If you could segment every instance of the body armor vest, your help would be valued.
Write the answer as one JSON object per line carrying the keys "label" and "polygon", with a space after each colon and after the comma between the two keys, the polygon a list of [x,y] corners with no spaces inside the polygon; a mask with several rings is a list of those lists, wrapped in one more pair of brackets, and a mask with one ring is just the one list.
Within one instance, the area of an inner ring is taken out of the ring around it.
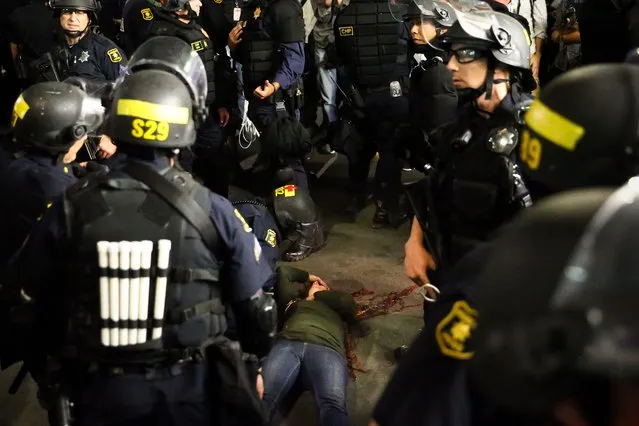
{"label": "body armor vest", "polygon": [[437,148],[436,157],[443,160],[436,167],[437,171],[433,189],[434,201],[444,253],[449,265],[453,265],[479,242],[483,242],[490,238],[494,231],[511,218],[522,206],[517,203],[514,172],[514,163],[509,155],[498,153],[491,150],[487,141],[489,132],[501,125],[477,116],[481,122],[467,123],[461,127],[459,121],[447,138],[442,138]]}
{"label": "body armor vest", "polygon": [[186,24],[165,13],[157,11],[152,25],[150,29],[150,36],[174,36],[180,38],[191,46],[194,51],[198,53],[204,64],[206,70],[208,91],[207,96],[207,106],[215,101],[215,68],[216,54],[211,39],[202,32],[202,28],[198,25]]}
{"label": "body armor vest", "polygon": [[354,0],[337,16],[334,27],[335,31],[335,44],[338,56],[346,66],[349,77],[355,85],[361,88],[373,88],[388,85],[391,81],[398,80],[397,67],[398,60],[407,54],[407,44],[400,39],[400,24],[393,17],[389,10],[387,1],[370,1]]}
{"label": "body armor vest", "polygon": [[239,60],[243,67],[243,71],[244,85],[252,89],[258,85],[262,85],[264,81],[273,77],[273,73],[281,61],[281,54],[278,47],[278,43],[274,40],[264,27],[264,16],[269,6],[268,2],[259,0],[254,2],[249,6],[242,9],[241,21],[246,23],[243,30],[243,41],[237,46]]}
{"label": "body armor vest", "polygon": [[[137,363],[159,362],[182,357],[185,351],[204,347],[227,330],[219,280],[220,262],[211,252],[218,249],[207,247],[196,230],[165,200],[141,183],[120,172],[114,172],[107,175],[94,176],[70,189],[65,198],[65,214],[75,253],[68,260],[69,273],[65,294],[67,321],[67,347],[74,349],[68,356],[95,361]],[[143,315],[141,307],[138,314],[122,315],[122,307],[135,300],[132,289],[129,297],[120,289],[120,314],[116,321],[111,314],[108,319],[101,318],[102,278],[106,273],[110,278],[140,276],[140,289],[143,277],[150,277],[148,315]],[[97,242],[141,241],[153,241],[154,249],[150,270],[145,270],[143,263],[138,273],[122,270],[122,262],[119,270],[110,265],[107,272],[98,262]],[[170,169],[163,176],[180,186],[208,213],[210,209],[208,191],[193,180],[189,174]],[[167,277],[163,321],[154,320],[154,305],[157,301],[160,286],[158,277]],[[120,344],[123,329],[129,337],[129,345],[104,344],[104,328],[120,330]],[[171,244],[169,267],[162,270],[157,260],[159,240],[169,240]],[[130,344],[137,328],[137,344]],[[161,330],[161,337],[156,339],[152,332]],[[146,339],[140,340],[140,332],[144,332]]]}

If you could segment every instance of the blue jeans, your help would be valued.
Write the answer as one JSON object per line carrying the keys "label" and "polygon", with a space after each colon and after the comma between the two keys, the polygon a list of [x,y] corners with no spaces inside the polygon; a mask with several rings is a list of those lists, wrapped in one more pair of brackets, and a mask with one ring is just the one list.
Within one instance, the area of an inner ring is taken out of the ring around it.
{"label": "blue jeans", "polygon": [[[318,68],[317,78],[317,82],[324,105],[323,106],[325,112],[329,123],[337,122],[338,118],[337,105],[337,69],[328,69],[323,66]],[[317,47],[315,49],[315,59],[316,63],[320,63],[324,61],[326,56],[326,49]]]}
{"label": "blue jeans", "polygon": [[346,358],[337,352],[325,346],[284,339],[280,339],[271,350],[263,366],[264,388],[264,394],[263,401],[266,406],[270,422],[274,417],[279,405],[299,378],[303,380],[304,388],[312,390],[319,409],[320,423],[324,426],[349,426],[346,402],[346,393],[348,378],[348,370]]}

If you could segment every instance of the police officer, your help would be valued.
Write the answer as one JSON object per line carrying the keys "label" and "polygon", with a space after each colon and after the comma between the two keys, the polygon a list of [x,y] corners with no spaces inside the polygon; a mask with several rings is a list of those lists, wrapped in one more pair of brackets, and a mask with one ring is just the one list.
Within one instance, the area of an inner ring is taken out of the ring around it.
{"label": "police officer", "polygon": [[128,0],[123,7],[121,24],[120,29],[120,36],[127,54],[131,55],[148,37],[149,32],[155,16],[155,11],[162,8],[162,4],[158,1],[152,0]]}
{"label": "police officer", "polygon": [[[234,16],[235,26],[230,32],[228,42],[232,55],[242,65],[242,78],[245,96],[248,101],[248,117],[257,127],[260,132],[264,132],[269,125],[279,117],[291,116],[298,118],[300,108],[303,102],[301,76],[304,70],[305,57],[304,48],[305,32],[301,6],[300,2],[293,0],[252,0],[236,6],[240,16]],[[294,183],[300,188],[308,188],[308,182],[305,170],[300,158],[288,160],[288,166],[294,171]]]}
{"label": "police officer", "polygon": [[5,263],[20,246],[51,202],[63,193],[65,189],[75,183],[76,179],[69,164],[74,161],[78,151],[82,149],[88,133],[92,132],[102,123],[104,112],[100,100],[88,96],[78,88],[69,84],[58,82],[43,82],[30,87],[18,97],[14,107],[13,118],[13,136],[16,146],[20,153],[15,160],[11,161],[0,179],[0,187],[5,197],[6,203],[0,214],[3,226],[0,230],[0,265]]}
{"label": "police officer", "polygon": [[51,50],[55,41],[54,32],[58,25],[52,10],[48,6],[48,1],[40,0],[31,0],[29,3],[19,8],[8,16],[6,28],[11,46],[11,52],[20,83],[23,88],[35,83],[37,76],[29,70],[29,64],[38,59]]}
{"label": "police officer", "polygon": [[[537,397],[530,394],[521,398],[524,389],[520,389],[522,371],[516,364],[530,358],[527,354],[506,352],[506,345],[524,350],[520,343],[497,336],[490,341],[499,343],[492,350],[486,337],[494,329],[495,334],[506,331],[502,328],[537,310],[553,291],[569,255],[594,212],[611,192],[604,190],[576,196],[568,195],[552,209],[540,206],[522,214],[521,223],[505,225],[503,233],[504,237],[471,252],[457,264],[431,310],[426,326],[403,358],[373,414],[380,426],[395,424],[433,424],[463,424],[496,424],[496,418],[484,417],[499,414],[494,411],[496,406],[513,403],[504,392],[504,383],[512,395],[517,391],[518,404]],[[527,114],[519,152],[527,182],[537,200],[562,190],[597,186],[618,186],[637,174],[639,163],[635,155],[638,139],[635,130],[637,117],[631,111],[636,104],[639,70],[629,65],[600,65],[585,67],[562,75],[545,87]],[[476,385],[468,386],[467,371],[469,361],[483,350],[496,357],[499,351],[505,354],[499,362],[477,363],[491,376],[479,378],[500,391],[501,395],[478,393]],[[483,328],[485,315],[489,315],[486,334],[480,339],[475,329],[478,319]],[[400,389],[403,395],[418,394],[419,398],[396,398]],[[590,106],[597,99],[602,108],[595,112]],[[532,380],[527,382],[532,392],[540,388]],[[479,285],[477,277],[481,268],[486,268]],[[518,337],[526,336],[529,330],[517,330]],[[530,152],[539,154],[532,162]],[[423,401],[433,402],[426,409]],[[452,329],[464,331],[453,335]],[[522,424],[520,419],[509,424]],[[504,295],[508,295],[508,303],[504,303]],[[477,348],[477,338],[483,348]]]}
{"label": "police officer", "polygon": [[[105,130],[128,156],[122,167],[77,185],[51,207],[23,251],[16,268],[19,280],[47,320],[40,325],[43,346],[60,368],[48,367],[49,378],[57,370],[60,376],[56,402],[72,401],[74,424],[180,424],[211,425],[210,415],[232,403],[229,389],[221,386],[218,364],[237,372],[242,358],[237,345],[222,338],[226,330],[225,307],[234,309],[243,350],[264,357],[275,334],[276,321],[274,301],[262,293],[261,287],[272,273],[261,253],[260,246],[245,220],[225,199],[200,186],[189,174],[174,169],[176,151],[195,143],[196,129],[206,118],[206,106],[198,88],[206,89],[204,64],[189,45],[174,37],[156,37],[147,42],[165,47],[161,57],[135,58],[130,72],[113,91],[113,106],[105,120]],[[233,398],[238,397],[237,381],[232,379]],[[255,392],[255,381],[247,391]]]}
{"label": "police officer", "polygon": [[454,118],[457,108],[457,94],[453,84],[451,74],[446,67],[449,59],[448,52],[434,45],[435,39],[449,28],[455,21],[454,12],[451,7],[444,3],[435,4],[429,0],[421,0],[400,2],[392,0],[388,3],[395,19],[407,21],[411,36],[410,50],[413,54],[412,67],[410,74],[409,102],[411,129],[409,136],[405,138],[405,143],[409,151],[423,149],[423,135],[431,132],[438,127],[450,121]]}
{"label": "police officer", "polygon": [[407,47],[409,37],[403,24],[396,22],[389,9],[387,0],[353,0],[337,14],[334,25],[336,51],[340,62],[343,66],[349,85],[350,106],[364,115],[363,119],[355,121],[356,128],[366,139],[361,147],[337,147],[338,151],[349,152],[349,172],[352,200],[346,211],[353,218],[366,199],[366,186],[370,163],[376,152],[380,153],[376,168],[374,197],[377,206],[373,222],[374,227],[389,225],[395,227],[404,222],[405,216],[399,209],[400,170],[401,166],[396,150],[400,136],[400,124],[406,124],[408,117],[407,80],[409,72]]}
{"label": "police officer", "polygon": [[[428,209],[422,220],[429,222],[421,225],[418,217],[414,218],[410,236],[406,246],[405,270],[408,276],[420,285],[429,284],[429,275],[436,282],[436,274],[444,273],[481,241],[486,241],[496,229],[531,202],[530,197],[514,161],[514,150],[518,142],[516,117],[519,104],[530,99],[528,93],[536,86],[530,69],[528,36],[522,25],[511,16],[494,11],[486,5],[479,4],[473,12],[455,11],[458,20],[441,38],[452,55],[447,67],[453,75],[453,82],[466,103],[460,115],[452,122],[439,128],[429,136],[432,166],[423,193]],[[423,232],[424,226],[428,226],[426,238]],[[437,272],[425,273],[437,267]]]}
{"label": "police officer", "polygon": [[[230,110],[234,102],[233,98],[234,88],[231,82],[228,58],[220,42],[215,45],[197,21],[201,5],[201,0],[162,0],[162,8],[156,11],[147,37],[162,36],[175,36],[189,43],[202,59],[205,65],[208,83],[207,104],[211,113],[198,131],[198,135],[193,151],[195,158],[192,167],[194,174],[198,176],[208,188],[223,196],[227,196],[230,177],[229,161],[224,152],[225,133],[223,128],[227,125],[230,119]],[[189,170],[187,160],[182,164]]]}
{"label": "police officer", "polygon": [[91,31],[91,25],[97,21],[97,15],[100,11],[100,3],[96,0],[51,0],[49,4],[54,11],[59,20],[59,28],[61,33],[54,51],[50,52],[51,56],[45,55],[34,64],[40,71],[42,80],[62,80],[68,77],[73,76],[104,82],[113,82],[118,78],[126,64],[126,57],[120,48],[107,38]]}

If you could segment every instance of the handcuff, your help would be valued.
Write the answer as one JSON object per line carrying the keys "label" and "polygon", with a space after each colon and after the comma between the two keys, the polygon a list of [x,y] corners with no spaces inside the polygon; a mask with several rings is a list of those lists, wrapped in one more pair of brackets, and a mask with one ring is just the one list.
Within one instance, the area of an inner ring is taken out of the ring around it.
{"label": "handcuff", "polygon": [[438,298],[439,297],[431,298],[428,294],[426,290],[429,288],[433,290],[437,295],[438,296],[440,295],[440,290],[434,285],[430,283],[426,283],[426,284],[418,289],[419,292],[426,301],[432,303],[437,302]]}

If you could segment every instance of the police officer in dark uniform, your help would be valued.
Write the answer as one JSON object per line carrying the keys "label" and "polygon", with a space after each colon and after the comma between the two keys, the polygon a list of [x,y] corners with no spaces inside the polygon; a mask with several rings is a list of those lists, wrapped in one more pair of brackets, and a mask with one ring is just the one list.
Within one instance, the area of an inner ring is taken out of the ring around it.
{"label": "police officer in dark uniform", "polygon": [[62,194],[65,189],[76,182],[70,163],[74,162],[77,152],[82,149],[88,133],[94,131],[102,122],[104,111],[99,99],[90,97],[78,88],[69,84],[58,82],[44,82],[32,86],[20,95],[15,104],[13,116],[13,137],[19,153],[3,172],[0,187],[7,201],[0,213],[0,220],[4,224],[0,230],[0,265],[4,264],[20,246],[51,202]]}
{"label": "police officer in dark uniform", "polygon": [[454,118],[457,110],[457,93],[452,81],[451,73],[446,67],[448,60],[448,52],[433,45],[436,38],[447,30],[455,21],[454,12],[450,6],[444,3],[434,3],[430,0],[390,0],[389,7],[395,18],[407,22],[411,37],[410,52],[413,53],[412,68],[409,76],[410,84],[409,88],[410,132],[405,139],[405,144],[409,152],[423,149],[423,135],[431,132]]}
{"label": "police officer in dark uniform", "polygon": [[[305,37],[304,24],[300,2],[293,0],[253,0],[237,6],[240,17],[233,17],[237,24],[230,33],[228,43],[233,56],[242,66],[244,94],[248,102],[248,117],[257,127],[260,132],[264,132],[267,127],[279,117],[291,116],[298,118],[300,108],[303,102],[301,78],[305,62],[304,43]],[[305,170],[300,159],[290,159],[288,166],[294,171],[294,184],[302,188],[308,188],[308,182]]]}
{"label": "police officer in dark uniform", "polygon": [[401,164],[397,152],[401,124],[406,124],[408,120],[408,100],[407,96],[409,67],[407,50],[409,36],[404,25],[397,22],[390,12],[387,0],[355,0],[339,11],[334,23],[336,51],[340,62],[344,67],[345,76],[348,81],[352,107],[364,115],[363,119],[354,121],[355,126],[365,139],[361,147],[336,147],[338,151],[346,152],[349,159],[350,190],[353,197],[351,204],[347,207],[347,213],[353,216],[366,201],[366,186],[370,163],[376,152],[380,153],[376,168],[374,197],[377,207],[373,221],[373,227],[388,225],[395,227],[404,222],[405,216],[399,209],[399,197]]}
{"label": "police officer in dark uniform", "polygon": [[54,33],[58,25],[53,12],[48,6],[48,1],[32,0],[26,5],[19,8],[8,16],[7,31],[11,45],[11,51],[20,84],[23,88],[35,83],[36,76],[30,75],[28,67],[30,63],[38,59],[52,50],[55,40]]}
{"label": "police officer in dark uniform", "polygon": [[[526,315],[539,307],[540,297],[547,301],[548,290],[552,292],[567,259],[595,210],[608,195],[610,191],[594,191],[591,196],[569,196],[554,210],[539,206],[523,213],[520,224],[507,224],[502,232],[504,237],[472,251],[458,263],[442,288],[438,300],[432,307],[425,327],[402,360],[374,412],[374,417],[381,426],[397,424],[505,424],[496,422],[505,414],[498,405],[513,403],[504,392],[504,384],[508,383],[507,392],[514,394],[521,384],[509,379],[523,373],[513,369],[518,362],[531,358],[523,353],[504,352],[513,341],[498,337],[490,340],[499,344],[491,349],[486,338],[481,338],[483,349],[477,346],[477,323],[484,324],[485,315],[492,315],[487,327],[496,329],[514,324],[516,314]],[[639,70],[629,65],[599,65],[582,68],[562,75],[545,87],[526,115],[519,152],[522,168],[535,198],[539,199],[560,191],[595,186],[619,186],[638,173],[636,116],[632,111],[637,102]],[[482,361],[481,367],[486,373],[480,378],[502,392],[495,402],[489,393],[478,392],[476,384],[468,385],[468,362],[483,351],[492,351],[491,357],[502,351],[505,355],[489,365]],[[479,286],[477,273],[488,265]],[[524,338],[530,330],[518,329],[517,336]],[[596,100],[601,107],[595,111],[590,106]],[[506,424],[525,424],[524,418]],[[528,381],[532,391],[538,389],[535,383]],[[520,341],[507,349],[522,347]],[[404,395],[419,395],[413,399]]]}
{"label": "police officer in dark uniform", "polygon": [[127,54],[130,56],[147,38],[155,16],[155,11],[162,8],[160,1],[150,0],[128,0],[123,8],[120,30],[120,36]]}
{"label": "police officer in dark uniform", "polygon": [[[43,316],[38,339],[58,366],[49,365],[47,378],[58,372],[57,403],[73,402],[74,424],[208,425],[232,402],[229,389],[219,386],[226,373],[238,371],[242,358],[238,345],[223,338],[226,329],[225,308],[233,307],[243,350],[264,357],[276,330],[275,304],[260,288],[272,273],[249,226],[227,200],[199,185],[189,174],[173,168],[177,150],[195,143],[196,129],[206,118],[206,106],[199,89],[206,93],[205,66],[189,45],[174,37],[156,37],[147,42],[164,47],[162,57],[147,58],[146,66],[134,69],[114,88],[112,109],[106,119],[105,131],[128,157],[118,169],[83,181],[67,191],[63,199],[54,203],[23,250],[15,269],[17,276]],[[234,399],[239,395],[236,380],[231,379]],[[256,395],[255,384],[244,381],[249,391]],[[257,424],[257,419],[240,424]],[[227,366],[221,373],[218,366]]]}
{"label": "police officer in dark uniform", "polygon": [[[224,128],[230,120],[230,110],[234,102],[233,98],[234,88],[230,76],[230,67],[225,50],[218,40],[217,47],[198,23],[197,18],[201,4],[200,0],[162,0],[163,8],[156,11],[147,37],[162,36],[175,36],[189,43],[202,59],[206,69],[208,82],[207,105],[211,112],[206,122],[200,127],[193,151],[195,157],[192,167],[193,173],[210,189],[223,196],[227,196],[230,179],[229,161],[224,152],[225,133]],[[188,169],[190,168],[186,161],[182,164]]]}
{"label": "police officer in dark uniform", "polygon": [[[432,149],[430,159],[424,158],[422,168],[428,172],[428,180],[423,189],[424,205],[429,205],[423,226],[418,217],[414,218],[410,237],[406,245],[405,269],[409,277],[421,286],[429,283],[428,276],[444,273],[477,244],[490,238],[493,232],[531,202],[530,196],[514,160],[514,150],[518,141],[516,116],[520,104],[530,99],[528,92],[536,86],[530,69],[528,36],[523,26],[511,16],[494,11],[484,4],[479,4],[472,13],[455,10],[458,20],[441,38],[451,53],[448,69],[452,72],[454,83],[466,104],[456,120],[439,128],[427,138]],[[437,267],[437,272],[427,274],[425,270]],[[426,239],[422,231],[424,226],[428,226]]]}
{"label": "police officer in dark uniform", "polygon": [[96,0],[51,0],[50,6],[54,11],[59,20],[59,38],[53,51],[38,60],[36,64],[30,64],[39,70],[41,80],[56,80],[60,81],[72,76],[103,82],[113,82],[120,76],[126,64],[126,57],[120,48],[113,42],[104,36],[92,32],[91,27],[100,11],[100,3]]}

